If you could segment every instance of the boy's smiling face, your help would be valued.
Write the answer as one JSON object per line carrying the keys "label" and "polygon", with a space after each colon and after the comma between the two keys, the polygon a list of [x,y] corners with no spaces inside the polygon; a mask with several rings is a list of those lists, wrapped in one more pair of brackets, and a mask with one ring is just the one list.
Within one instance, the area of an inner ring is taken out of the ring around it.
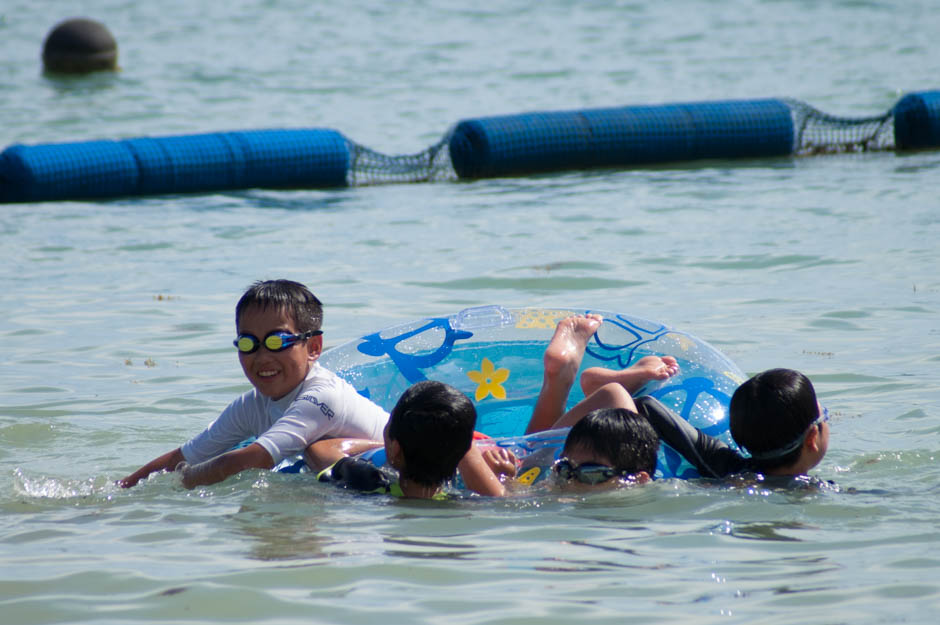
{"label": "boy's smiling face", "polygon": [[[276,400],[285,396],[303,381],[322,350],[322,336],[317,336],[295,343],[283,351],[273,352],[262,345],[253,353],[239,352],[239,360],[246,376],[253,386],[262,394]],[[240,316],[237,330],[238,334],[250,334],[262,341],[270,332],[279,331],[298,334],[297,326],[286,310],[270,308],[262,309],[256,306],[249,306]]]}

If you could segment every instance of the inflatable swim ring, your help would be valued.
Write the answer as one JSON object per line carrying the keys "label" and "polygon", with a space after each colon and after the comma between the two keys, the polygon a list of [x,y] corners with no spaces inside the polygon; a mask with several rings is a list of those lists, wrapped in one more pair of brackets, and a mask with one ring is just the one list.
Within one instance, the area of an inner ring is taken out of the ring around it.
{"label": "inflatable swim ring", "polygon": [[[523,435],[542,382],[543,354],[559,320],[575,314],[598,313],[605,319],[587,346],[581,369],[594,366],[621,369],[648,355],[672,355],[681,364],[678,376],[645,386],[637,395],[651,394],[699,429],[734,446],[729,433],[728,407],[732,393],[746,378],[737,366],[715,348],[692,335],[655,322],[624,314],[594,309],[554,308],[507,309],[496,305],[469,308],[447,317],[430,317],[375,332],[325,351],[319,361],[354,385],[359,392],[390,411],[404,390],[416,382],[427,379],[443,381],[465,392],[474,402],[478,411],[477,430],[493,438],[485,444],[500,445],[523,457],[536,453],[543,454],[546,467],[555,459],[564,441],[566,429]],[[678,453],[664,445],[660,449],[656,477],[697,477],[697,473]],[[366,457],[378,464],[384,463],[384,449],[369,451]],[[584,398],[576,383],[569,399],[569,406]]]}

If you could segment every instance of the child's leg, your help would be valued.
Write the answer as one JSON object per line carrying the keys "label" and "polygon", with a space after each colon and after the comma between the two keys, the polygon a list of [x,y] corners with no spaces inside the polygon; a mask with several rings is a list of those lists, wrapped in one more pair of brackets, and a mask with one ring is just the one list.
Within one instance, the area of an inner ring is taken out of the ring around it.
{"label": "child's leg", "polygon": [[623,408],[634,412],[638,409],[630,394],[620,383],[610,383],[599,388],[564,414],[552,427],[556,428],[569,427],[594,410],[612,408]]}
{"label": "child's leg", "polygon": [[600,367],[591,367],[582,372],[580,380],[581,387],[586,397],[605,385],[612,383],[620,384],[631,394],[637,392],[643,385],[652,380],[662,380],[673,376],[680,370],[676,359],[670,356],[647,356],[642,358],[628,368],[621,370],[613,370]]}
{"label": "child's leg", "polygon": [[603,321],[600,315],[592,315],[568,317],[559,322],[543,357],[544,367],[543,384],[536,402],[526,433],[538,432],[550,428],[564,414],[569,394],[581,362],[588,341]]}

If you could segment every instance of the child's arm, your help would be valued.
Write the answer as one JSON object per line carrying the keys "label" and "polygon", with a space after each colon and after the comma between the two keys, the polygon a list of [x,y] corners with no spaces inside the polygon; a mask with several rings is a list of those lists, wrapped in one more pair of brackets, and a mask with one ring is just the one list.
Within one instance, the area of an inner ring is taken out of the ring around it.
{"label": "child's arm", "polygon": [[303,452],[304,459],[309,468],[316,473],[323,471],[344,457],[357,455],[367,450],[383,446],[382,442],[365,439],[336,438],[338,439],[323,439],[310,444]]}
{"label": "child's arm", "polygon": [[472,443],[471,447],[457,466],[465,485],[471,490],[479,494],[489,496],[501,496],[505,494],[505,488],[497,476],[487,463],[476,444]]}
{"label": "child's arm", "polygon": [[148,463],[133,473],[122,479],[116,483],[123,488],[129,488],[135,485],[141,480],[153,473],[161,471],[173,471],[180,463],[185,461],[180,447],[174,450],[166,453]]}
{"label": "child's arm", "polygon": [[662,440],[679,453],[696,468],[702,477],[720,478],[744,470],[746,462],[743,456],[720,440],[703,433],[657,400],[649,396],[636,399],[639,414],[646,417]]}
{"label": "child's arm", "polygon": [[245,447],[230,451],[200,463],[193,465],[183,462],[175,468],[181,473],[182,486],[190,490],[197,486],[213,484],[221,481],[244,470],[255,468],[262,469],[271,469],[274,465],[274,461],[270,453],[257,443],[253,443]]}

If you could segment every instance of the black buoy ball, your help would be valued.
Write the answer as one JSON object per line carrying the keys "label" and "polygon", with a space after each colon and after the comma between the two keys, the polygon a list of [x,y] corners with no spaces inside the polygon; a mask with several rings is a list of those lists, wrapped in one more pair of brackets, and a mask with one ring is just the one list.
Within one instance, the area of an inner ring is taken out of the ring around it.
{"label": "black buoy ball", "polygon": [[45,39],[42,57],[45,70],[49,72],[74,74],[101,71],[113,71],[117,69],[117,42],[107,28],[99,22],[85,18],[71,18],[60,23],[51,30]]}

